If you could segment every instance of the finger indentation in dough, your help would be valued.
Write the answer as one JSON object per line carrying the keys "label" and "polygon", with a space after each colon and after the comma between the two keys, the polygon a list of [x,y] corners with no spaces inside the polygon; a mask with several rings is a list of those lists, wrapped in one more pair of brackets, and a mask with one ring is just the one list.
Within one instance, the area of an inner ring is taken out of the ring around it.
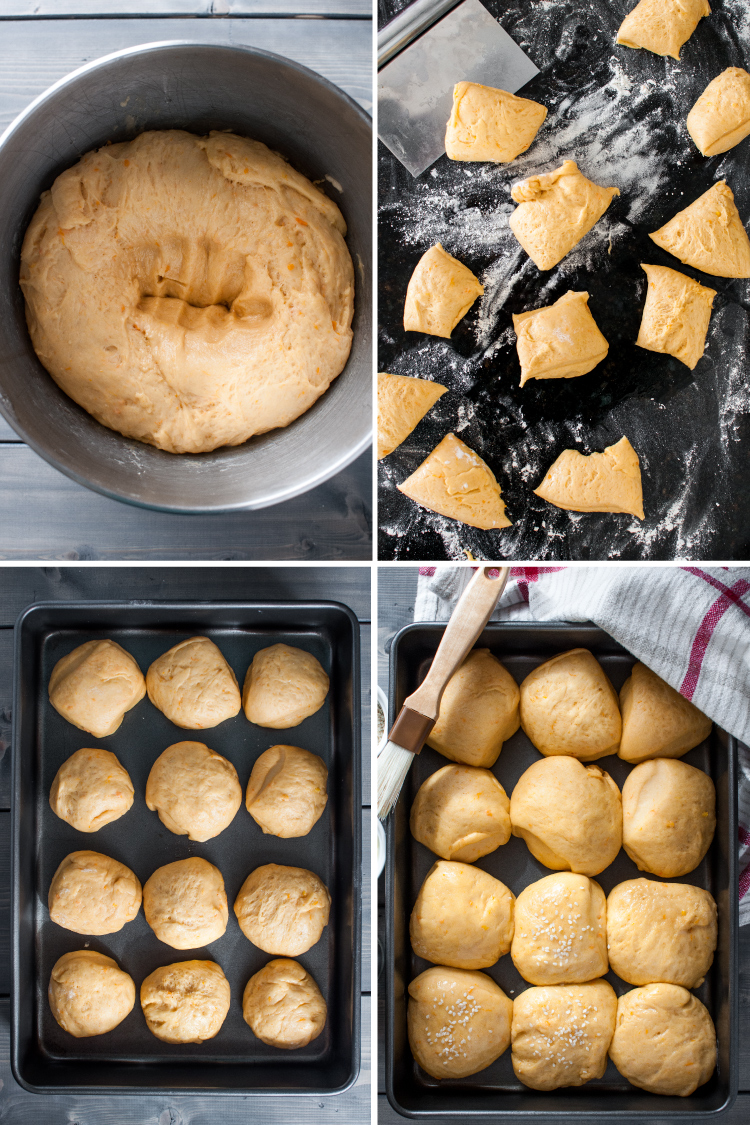
{"label": "finger indentation in dough", "polygon": [[585,455],[576,450],[564,450],[551,466],[535,494],[558,507],[570,511],[628,513],[644,520],[640,466],[638,455],[624,435],[615,445],[608,447],[601,453]]}
{"label": "finger indentation in dough", "polygon": [[569,291],[550,306],[513,315],[513,322],[517,337],[517,349],[521,366],[521,386],[531,379],[571,378],[588,373],[607,356],[609,348],[607,341],[599,329],[588,307],[588,293]]}
{"label": "finger indentation in dough", "polygon": [[404,312],[404,329],[449,338],[454,328],[466,314],[478,296],[484,293],[483,287],[470,269],[449,255],[438,242],[426,252],[417,264],[408,284]]}
{"label": "finger indentation in dough", "polygon": [[486,463],[454,434],[448,433],[416,471],[398,487],[400,491],[422,506],[443,516],[486,530],[512,526],[505,513],[505,504],[501,497],[500,486]]}
{"label": "finger indentation in dough", "polygon": [[461,161],[488,161],[502,163],[510,162],[529,148],[547,115],[547,108],[534,101],[516,96],[504,90],[468,81],[461,81],[454,86],[452,112],[446,129],[445,150],[449,159]]}

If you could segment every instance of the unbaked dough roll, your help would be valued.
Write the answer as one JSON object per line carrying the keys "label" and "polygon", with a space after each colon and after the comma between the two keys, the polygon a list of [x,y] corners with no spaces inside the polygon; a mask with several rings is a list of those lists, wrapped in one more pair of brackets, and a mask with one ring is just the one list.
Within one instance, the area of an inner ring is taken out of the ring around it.
{"label": "unbaked dough roll", "polygon": [[585,649],[574,649],[559,654],[535,668],[523,681],[520,688],[520,718],[522,728],[535,747],[546,756],[567,754],[586,762],[616,753],[621,733],[621,720],[617,696],[605,672],[591,652]]}
{"label": "unbaked dough roll", "polygon": [[577,450],[565,449],[550,467],[539,487],[532,491],[542,499],[564,510],[591,512],[627,513],[644,520],[641,473],[638,455],[624,435],[616,444],[605,448],[602,453],[582,454]]}
{"label": "unbaked dough roll", "polygon": [[449,255],[438,242],[428,250],[419,261],[408,283],[404,312],[404,329],[449,338],[455,327],[466,314],[478,296],[483,294],[484,288],[472,272],[464,265]]}
{"label": "unbaked dough roll", "polygon": [[150,665],[146,678],[149,699],[175,725],[184,729],[195,730],[212,728],[238,714],[241,707],[241,699],[236,676],[219,649],[209,637],[197,636],[181,642],[163,654]]}
{"label": "unbaked dough roll", "polygon": [[65,857],[58,867],[52,879],[48,894],[48,906],[51,920],[60,926],[79,934],[98,936],[117,932],[137,916],[142,900],[141,884],[134,872],[114,858],[92,851],[76,851]]}
{"label": "unbaked dough roll", "polygon": [[315,981],[298,962],[285,958],[270,961],[249,979],[243,994],[243,1018],[256,1036],[267,1045],[285,1050],[300,1049],[318,1037],[324,1028],[327,1016],[327,1006]]}
{"label": "unbaked dough roll", "polygon": [[637,661],[622,688],[619,696],[624,726],[618,755],[626,761],[636,763],[652,758],[680,757],[705,740],[711,732],[712,722],[698,708],[643,664]]}
{"label": "unbaked dough roll", "polygon": [[437,964],[466,969],[488,968],[509,951],[513,937],[514,895],[504,884],[479,868],[463,863],[440,860],[433,865],[422,884],[410,918],[410,939],[415,955]]}
{"label": "unbaked dough roll", "polygon": [[327,804],[327,768],[320,757],[296,746],[277,745],[269,748],[257,759],[253,767],[246,791],[246,808],[264,833],[283,838],[298,838],[308,834],[320,818]]}
{"label": "unbaked dough roll", "polygon": [[120,726],[126,712],[134,707],[146,693],[145,680],[135,659],[124,649],[111,639],[87,641],[63,657],[55,664],[49,682],[49,700],[57,712],[71,724],[99,738],[113,734]]}
{"label": "unbaked dough roll", "polygon": [[445,134],[445,152],[450,159],[460,161],[490,161],[500,163],[510,162],[529,148],[547,115],[547,107],[528,99],[518,97],[504,90],[462,80],[454,86],[452,111]]}
{"label": "unbaked dough roll", "polygon": [[584,983],[602,976],[608,971],[607,946],[607,908],[605,894],[597,882],[583,875],[567,872],[559,872],[545,877],[527,886],[516,898],[515,925],[510,957],[523,979],[535,985]]}
{"label": "unbaked dough roll", "polygon": [[67,953],[59,958],[52,969],[48,989],[48,999],[53,1016],[64,1030],[78,1038],[105,1034],[119,1025],[133,1009],[135,1001],[135,986],[131,977],[119,968],[113,959],[93,950],[86,949]]}
{"label": "unbaked dough roll", "polygon": [[712,156],[729,150],[738,144],[750,134],[750,75],[745,69],[729,67],[711,81],[694,105],[687,117],[687,129],[696,145],[704,156]]}
{"label": "unbaked dough roll", "polygon": [[411,809],[410,826],[413,837],[444,859],[472,863],[508,842],[511,832],[508,798],[504,789],[489,770],[449,764],[428,777],[419,789]]}
{"label": "unbaked dough roll", "polygon": [[234,910],[240,928],[249,941],[267,953],[287,957],[298,957],[318,942],[329,919],[331,899],[327,888],[320,878],[309,870],[274,864],[268,864],[257,868],[249,875],[241,887],[234,904]]}
{"label": "unbaked dough roll", "polygon": [[489,649],[474,649],[451,677],[442,695],[437,719],[426,740],[427,744],[451,760],[473,766],[489,768],[495,764],[504,743],[516,733],[520,724],[519,709],[520,693],[514,679]]}
{"label": "unbaked dough roll", "polygon": [[630,772],[623,787],[623,847],[639,869],[664,878],[681,877],[693,871],[704,858],[713,839],[716,824],[714,783],[706,773],[684,762],[671,758],[643,761]]}
{"label": "unbaked dough roll", "polygon": [[206,960],[190,960],[159,967],[143,980],[140,991],[140,1001],[148,1029],[159,1039],[167,1043],[201,1043],[217,1035],[227,1015],[230,1004],[230,986],[220,966],[214,962]]}
{"label": "unbaked dough roll", "polygon": [[428,380],[379,372],[377,395],[377,458],[383,459],[396,449],[414,429],[447,389],[439,384]]}
{"label": "unbaked dough roll", "polygon": [[511,521],[507,518],[499,484],[488,465],[453,433],[448,433],[419,467],[398,487],[401,492],[425,508],[473,527],[489,530],[511,526]]}
{"label": "unbaked dough roll", "polygon": [[530,379],[572,378],[588,373],[607,356],[609,348],[607,341],[598,328],[588,307],[588,293],[568,291],[552,305],[518,314],[513,314],[513,323],[517,338],[517,348],[521,369],[521,387]]}
{"label": "unbaked dough roll", "polygon": [[682,263],[714,276],[734,278],[750,278],[750,240],[743,225],[731,190],[724,180],[720,180],[690,205],[676,214],[667,224],[649,236],[657,245],[679,259]]}
{"label": "unbaked dough roll", "polygon": [[664,266],[641,264],[647,276],[647,293],[639,333],[636,344],[644,349],[672,355],[693,370],[705,351],[705,341],[716,291],[702,285],[688,276]]}
{"label": "unbaked dough roll", "polygon": [[582,1085],[589,1081],[603,1077],[607,1064],[608,1051],[615,1029],[617,997],[611,985],[602,979],[575,985],[556,985],[528,988],[515,998],[513,1006],[512,1039],[512,1062],[515,1075],[527,1086],[536,1090],[545,1091]]}
{"label": "unbaked dough roll", "polygon": [[712,13],[708,0],[640,0],[635,8],[627,15],[618,32],[617,43],[633,48],[642,48],[662,56],[669,56],[679,60],[681,48],[697,28],[700,19]]}
{"label": "unbaked dough roll", "polygon": [[227,828],[234,818],[242,802],[242,791],[235,768],[228,760],[202,743],[187,741],[171,745],[157,758],[148,776],[145,796],[147,807],[152,811],[157,811],[160,821],[173,833],[201,842],[214,838]]}
{"label": "unbaked dough roll", "polygon": [[192,856],[163,866],[154,871],[143,887],[143,904],[146,921],[160,941],[176,949],[197,949],[219,939],[226,930],[228,915],[227,898],[221,871],[202,857]]}
{"label": "unbaked dough roll", "polygon": [[52,785],[49,798],[50,806],[55,814],[78,831],[92,833],[123,816],[133,806],[134,788],[127,772],[113,753],[98,748],[82,748],[69,757],[58,770]]}
{"label": "unbaked dough roll", "polygon": [[243,687],[242,702],[246,717],[256,725],[273,729],[287,729],[298,725],[305,719],[319,711],[325,701],[330,685],[328,676],[315,656],[306,650],[278,642],[256,653],[247,671]]}

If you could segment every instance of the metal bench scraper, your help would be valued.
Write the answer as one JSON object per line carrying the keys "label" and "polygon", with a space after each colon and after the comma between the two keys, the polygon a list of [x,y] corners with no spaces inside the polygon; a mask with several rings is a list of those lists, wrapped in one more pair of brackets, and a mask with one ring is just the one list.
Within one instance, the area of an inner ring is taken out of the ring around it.
{"label": "metal bench scraper", "polygon": [[513,94],[538,74],[538,69],[483,5],[476,0],[417,0],[386,25],[378,35],[379,92],[378,97],[378,129],[381,140],[414,177],[419,176],[444,153],[444,135],[452,107],[453,86],[459,81],[466,80],[501,88]]}

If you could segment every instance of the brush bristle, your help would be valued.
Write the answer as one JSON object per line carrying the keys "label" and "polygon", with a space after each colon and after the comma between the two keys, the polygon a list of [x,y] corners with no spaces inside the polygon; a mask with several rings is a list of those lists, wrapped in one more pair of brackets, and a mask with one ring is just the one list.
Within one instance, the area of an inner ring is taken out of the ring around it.
{"label": "brush bristle", "polygon": [[414,759],[414,754],[393,742],[389,741],[378,756],[377,761],[378,793],[378,815],[381,820],[385,819],[396,804],[410,767]]}

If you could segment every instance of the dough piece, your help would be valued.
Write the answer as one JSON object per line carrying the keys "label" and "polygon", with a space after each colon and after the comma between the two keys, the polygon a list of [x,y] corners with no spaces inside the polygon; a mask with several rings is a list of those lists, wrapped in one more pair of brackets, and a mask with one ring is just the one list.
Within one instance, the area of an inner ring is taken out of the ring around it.
{"label": "dough piece", "polygon": [[591,761],[616,752],[620,741],[621,721],[617,696],[601,665],[587,649],[574,649],[559,654],[535,668],[523,681],[520,688],[520,719],[522,728],[535,747],[544,755],[570,755],[584,762]]}
{"label": "dough piece", "polygon": [[166,749],[155,762],[150,771],[146,787],[146,805],[152,811],[157,811],[161,821],[171,832],[201,843],[220,834],[231,823],[242,802],[242,790],[234,766],[226,759],[210,749],[203,743],[186,741],[174,744]]}
{"label": "dough piece", "polygon": [[146,680],[149,699],[176,726],[191,730],[211,728],[238,714],[241,707],[241,698],[235,674],[216,645],[207,637],[198,636],[179,643],[153,662],[148,670]]}
{"label": "dough piece", "polygon": [[746,70],[730,66],[710,82],[689,113],[687,119],[687,130],[703,156],[712,156],[725,152],[736,146],[750,134],[750,75]]}
{"label": "dough piece", "polygon": [[602,976],[608,971],[607,948],[607,912],[605,895],[599,884],[584,875],[563,872],[547,876],[527,886],[517,897],[515,924],[511,955],[515,967],[525,980],[534,985],[562,984],[580,984]]}
{"label": "dough piece", "polygon": [[642,264],[648,280],[647,293],[640,329],[636,344],[644,349],[672,355],[693,370],[705,351],[705,341],[716,291],[702,285],[686,275],[663,266]]}
{"label": "dough piece", "polygon": [[398,487],[400,491],[420,505],[443,516],[486,530],[512,526],[505,513],[505,504],[501,497],[501,490],[493,473],[483,460],[454,434],[448,433],[419,467]]}
{"label": "dough piece", "polygon": [[230,1004],[230,986],[220,966],[211,960],[189,960],[160,967],[144,979],[140,991],[140,1002],[149,1030],[159,1039],[168,1043],[200,1043],[217,1035],[227,1015]]}
{"label": "dough piece", "polygon": [[421,420],[447,390],[440,384],[427,380],[378,372],[377,404],[378,408],[377,423],[377,458],[383,459],[395,450],[415,428]]}
{"label": "dough piece", "polygon": [[523,838],[534,857],[552,870],[568,870],[590,876],[598,875],[614,861],[621,847],[623,816],[620,791],[610,775],[595,765],[585,766],[574,757],[560,755],[536,761],[524,773],[514,787],[510,804],[510,816],[513,835]]}
{"label": "dough piece", "polygon": [[98,936],[117,932],[137,916],[142,900],[141,884],[133,872],[123,864],[103,854],[91,851],[77,851],[70,854],[61,862],[52,879],[48,895],[49,916],[53,922],[75,933]]}
{"label": "dough piece", "polygon": [[484,288],[470,269],[449,255],[438,242],[424,254],[417,264],[408,284],[404,312],[404,330],[418,331],[448,339],[458,323],[467,313],[478,296],[484,294]]}
{"label": "dough piece", "polygon": [[572,378],[588,373],[607,356],[609,348],[606,340],[598,328],[588,307],[588,293],[568,291],[552,305],[512,316],[517,339],[517,348],[521,369],[521,387],[530,379]]}
{"label": "dough piece", "polygon": [[705,856],[712,841],[716,824],[714,783],[706,773],[684,762],[669,758],[644,761],[635,767],[626,779],[622,792],[623,812],[623,845],[627,853],[640,870],[665,878],[681,877],[693,871]]}
{"label": "dough piece", "polygon": [[48,989],[49,1004],[54,1018],[63,1029],[77,1038],[91,1037],[109,1032],[119,1025],[133,1009],[135,1002],[135,986],[131,977],[119,968],[112,958],[91,950],[68,952],[59,958],[52,969]]}
{"label": "dough piece", "polygon": [[247,719],[256,725],[273,729],[286,729],[297,726],[305,719],[316,713],[324,704],[329,688],[329,679],[318,660],[305,650],[279,643],[263,649],[256,653],[246,675],[243,687],[242,703]]}
{"label": "dough piece", "polygon": [[120,727],[125,713],[136,705],[146,693],[145,680],[134,658],[113,640],[88,641],[59,660],[54,666],[49,683],[49,700],[56,711],[71,724],[99,738],[113,734]]}
{"label": "dough piece", "polygon": [[133,806],[134,790],[131,779],[114,754],[103,749],[82,748],[69,757],[58,770],[50,791],[50,806],[55,814],[78,831],[92,833],[123,816]]}
{"label": "dough piece", "polygon": [[519,689],[512,677],[489,649],[474,649],[448,682],[442,697],[437,720],[426,740],[427,744],[451,760],[473,766],[490,768],[495,764],[504,743],[514,735],[519,727]]}
{"label": "dough piece", "polygon": [[607,901],[607,932],[610,966],[615,973],[629,984],[640,985],[663,982],[695,989],[701,984],[712,963],[717,940],[717,910],[715,901],[708,891],[690,884],[666,883],[640,878],[621,882],[611,891]]}
{"label": "dough piece", "polygon": [[620,1073],[634,1086],[656,1094],[688,1096],[711,1077],[716,1065],[716,1033],[710,1014],[702,1003],[685,989],[668,983],[657,983],[629,991],[618,999],[616,1026],[609,1052],[610,1057]]}
{"label": "dough piece", "polygon": [[540,271],[550,270],[562,260],[594,226],[606,211],[613,197],[620,194],[619,189],[612,187],[605,188],[590,181],[579,170],[575,162],[566,160],[561,167],[550,173],[539,175],[514,184],[511,191],[512,199],[519,205],[509,218],[510,229]]}
{"label": "dough piece", "polygon": [[491,966],[510,949],[514,924],[514,895],[502,882],[480,869],[467,864],[440,860],[429,871],[419,892],[410,920],[411,945],[416,955],[436,964],[466,969],[477,969]]}
{"label": "dough piece", "polygon": [[450,159],[460,161],[488,161],[507,164],[529,148],[547,115],[547,108],[537,102],[516,96],[504,90],[468,81],[461,81],[454,86],[452,111],[445,134],[445,152]]}
{"label": "dough piece", "polygon": [[423,972],[410,983],[407,1019],[408,1037],[412,1053],[419,1066],[434,1078],[461,1078],[477,1073],[489,1066],[504,1053],[510,1043],[513,1002],[486,973],[434,966]]}
{"label": "dough piece", "polygon": [[410,826],[413,837],[444,859],[472,863],[508,842],[511,832],[509,812],[510,802],[503,787],[489,770],[449,764],[428,777],[420,788],[411,809]]}
{"label": "dough piece", "polygon": [[645,49],[661,56],[668,56],[679,60],[681,48],[697,28],[700,19],[711,14],[711,9],[707,0],[641,0],[626,17],[618,31],[617,43],[628,47]]}
{"label": "dough piece", "polygon": [[322,815],[328,799],[326,789],[328,771],[321,758],[305,750],[292,746],[277,745],[270,748],[260,755],[253,767],[246,791],[246,808],[264,833],[283,838],[301,837],[308,834]]}
{"label": "dough piece", "polygon": [[628,513],[644,520],[640,465],[638,455],[624,435],[620,441],[599,453],[584,455],[576,450],[564,450],[548,470],[540,486],[533,491],[538,496],[561,509],[582,512],[601,512]]}
{"label": "dough piece", "polygon": [[245,880],[234,903],[234,911],[241,929],[250,942],[267,953],[287,957],[299,956],[318,942],[329,919],[331,899],[326,886],[313,872],[301,868],[269,864],[257,868]]}
{"label": "dough piece", "polygon": [[227,898],[221,873],[214,865],[199,857],[191,857],[159,867],[147,881],[143,889],[143,903],[146,920],[159,940],[176,949],[194,949],[202,947],[222,936],[226,929],[228,918]]}
{"label": "dough piece", "polygon": [[304,1047],[319,1036],[323,1029],[327,1018],[327,1006],[315,981],[298,962],[288,959],[277,959],[268,963],[248,981],[243,994],[243,1017],[255,1035],[263,1042],[270,1046],[288,1050]]}
{"label": "dough piece", "polygon": [[620,703],[623,724],[622,737],[618,753],[625,761],[636,763],[652,758],[679,758],[704,741],[711,732],[712,722],[690,702],[642,663],[636,663],[620,691]]}
{"label": "dough piece", "polygon": [[88,154],[57,178],[28,226],[21,254],[21,280],[30,335],[39,358],[62,390],[106,427],[173,453],[196,453],[245,442],[250,437],[290,423],[318,400],[345,365],[351,347],[354,282],[352,262],[343,237],[347,227],[336,204],[264,144],[221,131],[202,137],[180,130],[148,131],[128,142],[113,144]]}
{"label": "dough piece", "polygon": [[514,1001],[512,1029],[512,1065],[517,1078],[527,1086],[535,1090],[548,1091],[564,1087],[580,1086],[591,1080],[603,1077],[606,1069],[608,1050],[614,1033],[617,1008],[617,997],[611,985],[602,979],[582,984],[533,987],[521,993]]}
{"label": "dough piece", "polygon": [[716,183],[695,201],[678,213],[660,229],[649,236],[657,245],[679,259],[682,263],[714,276],[734,278],[750,278],[750,240],[740,218],[731,189],[723,180]]}

